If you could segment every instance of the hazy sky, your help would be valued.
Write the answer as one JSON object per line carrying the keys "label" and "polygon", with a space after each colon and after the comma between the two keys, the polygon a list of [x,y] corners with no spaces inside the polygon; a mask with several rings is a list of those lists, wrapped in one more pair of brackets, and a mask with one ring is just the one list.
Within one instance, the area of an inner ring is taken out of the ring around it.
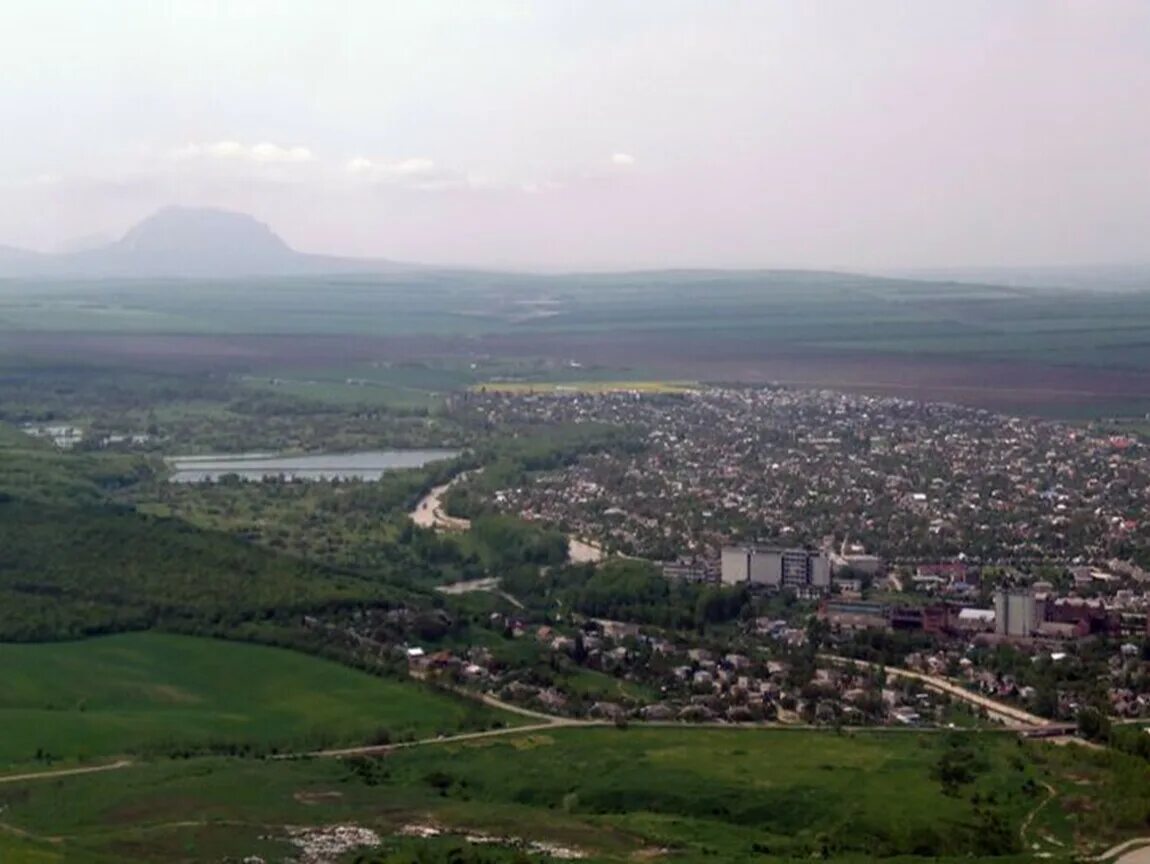
{"label": "hazy sky", "polygon": [[90,236],[115,236],[156,207],[171,203],[216,205],[251,212],[300,249],[421,261],[541,267],[715,265],[881,267],[1150,261],[1150,0],[694,0],[537,0],[309,0],[0,0],[0,243],[58,249]]}

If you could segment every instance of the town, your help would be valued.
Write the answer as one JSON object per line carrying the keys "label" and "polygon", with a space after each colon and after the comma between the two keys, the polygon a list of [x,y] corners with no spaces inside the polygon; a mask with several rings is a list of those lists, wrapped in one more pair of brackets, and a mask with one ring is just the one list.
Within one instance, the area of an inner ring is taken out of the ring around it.
{"label": "town", "polygon": [[[471,394],[456,410],[495,427],[521,429],[543,424],[613,424],[641,436],[643,445],[587,452],[558,469],[530,472],[523,484],[490,491],[489,506],[530,521],[554,526],[625,561],[641,562],[668,581],[746,594],[741,628],[712,650],[636,624],[625,643],[610,631],[551,633],[554,617],[536,617],[541,643],[589,668],[635,682],[659,698],[626,700],[636,717],[867,719],[889,723],[944,715],[934,693],[856,687],[858,676],[826,664],[791,662],[809,635],[801,624],[811,615],[824,627],[817,650],[891,663],[946,678],[1051,719],[1070,720],[1086,705],[1099,705],[1115,717],[1150,716],[1145,676],[1150,576],[1142,567],[1150,552],[1140,510],[1150,491],[1150,454],[1135,440],[1062,424],[1005,417],[964,407],[816,391],[710,388],[679,394]],[[508,698],[556,710],[571,710],[571,694],[511,680],[482,651],[463,660],[433,654],[418,663],[460,670],[465,678],[495,680]],[[621,707],[574,700],[574,710],[625,713]],[[874,633],[890,634],[879,654],[864,648]],[[860,698],[873,710],[854,710]]]}

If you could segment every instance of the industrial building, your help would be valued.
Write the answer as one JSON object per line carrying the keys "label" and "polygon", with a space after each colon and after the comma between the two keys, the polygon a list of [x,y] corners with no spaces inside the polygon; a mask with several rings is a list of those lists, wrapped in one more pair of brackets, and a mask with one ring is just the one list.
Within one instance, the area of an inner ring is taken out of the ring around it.
{"label": "industrial building", "polygon": [[726,546],[721,551],[721,581],[725,586],[746,583],[775,589],[788,588],[797,590],[810,589],[825,591],[830,587],[830,565],[827,555],[822,551],[799,548],[785,548],[753,544],[745,546]]}
{"label": "industrial building", "polygon": [[1033,635],[1039,622],[1034,592],[1029,588],[1000,588],[995,593],[995,633],[1000,636],[1027,637]]}

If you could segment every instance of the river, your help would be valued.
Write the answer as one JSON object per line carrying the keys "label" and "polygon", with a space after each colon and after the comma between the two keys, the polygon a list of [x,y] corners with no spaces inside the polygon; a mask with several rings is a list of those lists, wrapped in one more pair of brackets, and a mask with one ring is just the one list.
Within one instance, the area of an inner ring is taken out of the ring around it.
{"label": "river", "polygon": [[221,476],[234,474],[245,480],[262,480],[283,477],[289,480],[319,481],[339,479],[379,480],[387,471],[421,467],[431,462],[455,458],[459,451],[441,449],[385,450],[292,456],[262,453],[234,454],[216,454],[200,456],[173,457],[166,460],[174,472],[169,479],[176,483],[189,483],[218,480]]}

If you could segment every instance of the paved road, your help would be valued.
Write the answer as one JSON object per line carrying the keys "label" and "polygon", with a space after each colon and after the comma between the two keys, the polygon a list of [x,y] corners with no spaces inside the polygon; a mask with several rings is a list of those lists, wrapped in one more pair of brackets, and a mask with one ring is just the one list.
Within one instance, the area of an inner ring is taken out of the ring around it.
{"label": "paved road", "polygon": [[0,784],[21,782],[103,772],[118,770],[131,766],[133,762],[127,759],[103,765],[58,770],[10,775],[0,775]]}
{"label": "paved road", "polygon": [[[986,710],[988,715],[1011,727],[1043,728],[1051,724],[1050,720],[1031,713],[1019,708],[971,691],[943,677],[928,675],[899,667],[887,666],[882,667],[889,676],[920,681],[925,687],[951,696]],[[854,664],[863,668],[878,669],[880,665],[833,655],[819,655],[820,660],[837,665]]]}

